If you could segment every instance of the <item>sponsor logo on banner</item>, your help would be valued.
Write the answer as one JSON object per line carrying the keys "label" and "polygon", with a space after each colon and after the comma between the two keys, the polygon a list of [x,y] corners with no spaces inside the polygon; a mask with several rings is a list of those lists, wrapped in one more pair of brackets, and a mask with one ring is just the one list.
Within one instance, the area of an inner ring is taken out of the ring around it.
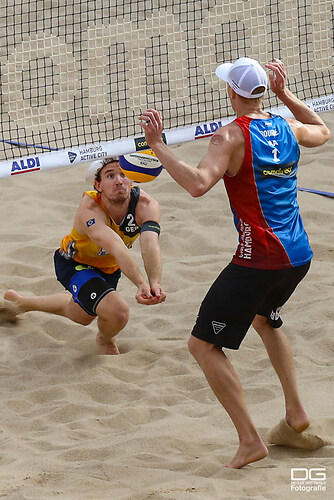
{"label": "sponsor logo on banner", "polygon": [[107,151],[103,150],[103,149],[102,145],[97,144],[95,145],[84,147],[79,149],[80,159],[80,161],[86,161],[93,160],[91,161],[102,159],[107,157],[108,155]]}
{"label": "sponsor logo on banner", "polygon": [[327,96],[322,98],[314,100],[311,102],[313,110],[317,113],[320,113],[333,110],[334,108],[334,96]]}
{"label": "sponsor logo on banner", "polygon": [[223,125],[221,121],[216,121],[218,122],[212,122],[199,125],[196,126],[195,135],[195,139],[203,138],[207,137],[212,136],[217,129],[222,127]]}
{"label": "sponsor logo on banner", "polygon": [[[291,468],[291,491],[297,491],[302,492],[309,493],[326,492],[326,468]],[[311,496],[314,498],[314,495]]]}
{"label": "sponsor logo on banner", "polygon": [[77,154],[73,152],[69,151],[71,152],[68,152],[68,155],[70,163],[73,163],[77,156]]}
{"label": "sponsor logo on banner", "polygon": [[[136,150],[137,151],[147,150],[150,149],[149,145],[148,145],[146,140],[144,136],[142,137],[140,137],[134,138]],[[162,139],[165,144],[166,144],[166,137],[164,133],[162,133]]]}
{"label": "sponsor logo on banner", "polygon": [[41,170],[40,169],[40,161],[39,157],[31,157],[33,158],[28,158],[15,161],[12,163],[11,174],[12,175]]}

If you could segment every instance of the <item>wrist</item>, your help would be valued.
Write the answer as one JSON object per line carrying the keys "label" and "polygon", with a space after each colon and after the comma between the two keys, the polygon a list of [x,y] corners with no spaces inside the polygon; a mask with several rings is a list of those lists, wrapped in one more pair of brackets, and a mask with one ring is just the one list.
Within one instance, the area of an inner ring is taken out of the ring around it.
{"label": "wrist", "polygon": [[143,276],[141,275],[140,275],[134,284],[138,287],[137,288],[144,286],[147,286],[147,282]]}
{"label": "wrist", "polygon": [[150,279],[149,282],[151,288],[157,286],[161,286],[160,284],[160,280],[156,279]]}
{"label": "wrist", "polygon": [[163,150],[167,147],[165,143],[163,141],[161,137],[153,142],[150,141],[149,147],[150,145],[150,147],[154,152]]}
{"label": "wrist", "polygon": [[289,90],[289,89],[285,88],[276,93],[276,96],[283,102],[287,100],[290,100],[295,98],[294,94]]}

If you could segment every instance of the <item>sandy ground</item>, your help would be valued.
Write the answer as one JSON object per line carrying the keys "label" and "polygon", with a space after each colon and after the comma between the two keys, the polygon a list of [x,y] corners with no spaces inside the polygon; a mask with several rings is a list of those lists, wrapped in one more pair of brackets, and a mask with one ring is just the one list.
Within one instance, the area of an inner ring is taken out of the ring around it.
{"label": "sandy ground", "polygon": [[[95,344],[96,324],[84,328],[63,318],[35,312],[26,313],[16,324],[5,323],[0,328],[1,415],[0,420],[0,496],[7,499],[124,500],[209,500],[334,498],[334,446],[329,446],[313,451],[270,445],[268,458],[239,470],[225,469],[222,464],[235,456],[237,437],[233,425],[209,389],[202,373],[187,350],[187,340],[203,296],[220,271],[231,259],[237,240],[223,183],[219,183],[204,198],[192,199],[164,171],[157,180],[142,186],[160,202],[163,212],[161,242],[164,263],[163,282],[169,297],[164,304],[149,307],[138,305],[134,299],[135,287],[123,276],[118,288],[131,306],[130,322],[118,338],[121,356],[99,356]],[[18,176],[2,180],[1,210],[0,289],[13,288],[27,295],[56,293],[62,289],[53,275],[53,253],[72,226],[72,219],[86,185],[84,181],[86,166]],[[315,254],[311,270],[282,312],[284,327],[293,347],[301,396],[316,428],[329,438],[334,438],[333,301],[334,199],[300,191],[298,197],[304,221]],[[268,432],[285,416],[280,386],[257,334],[251,328],[239,352],[227,352],[242,381],[250,411],[261,435],[267,443]],[[302,150],[299,186],[334,192],[333,158],[334,144],[334,139],[320,149]],[[326,490],[311,493],[291,491],[291,468],[326,468]],[[206,139],[174,148],[180,156],[195,166],[206,149]],[[334,136],[334,113],[323,115]],[[140,263],[139,243],[132,250]]]}

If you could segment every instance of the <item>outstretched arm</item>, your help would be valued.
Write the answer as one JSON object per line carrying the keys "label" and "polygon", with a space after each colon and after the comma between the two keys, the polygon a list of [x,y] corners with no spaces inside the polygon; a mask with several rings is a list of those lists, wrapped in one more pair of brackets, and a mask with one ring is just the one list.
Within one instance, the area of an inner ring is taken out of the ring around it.
{"label": "outstretched arm", "polygon": [[115,257],[117,263],[123,273],[137,288],[136,298],[137,302],[144,304],[151,304],[156,302],[150,291],[150,287],[144,277],[143,277],[137,264],[131,255],[129,250],[117,233],[107,226],[104,212],[96,204],[94,205],[88,198],[84,197],[77,213],[75,221],[75,225],[78,231],[85,234],[95,243],[106,250]]}
{"label": "outstretched arm", "polygon": [[312,110],[295,96],[286,86],[287,76],[284,64],[278,58],[265,66],[273,72],[269,75],[270,85],[271,89],[277,96],[288,108],[296,119],[287,119],[299,144],[306,147],[314,147],[319,146],[327,142],[330,137],[330,131],[318,114]]}
{"label": "outstretched arm", "polygon": [[162,264],[161,253],[158,238],[158,234],[150,231],[141,232],[140,238],[141,252],[145,269],[149,282],[152,295],[157,298],[157,303],[163,302],[166,298],[166,294],[161,285]]}
{"label": "outstretched arm", "polygon": [[156,299],[156,303],[162,302],[167,298],[161,284],[162,266],[161,252],[159,243],[160,225],[159,227],[160,217],[160,207],[158,202],[142,190],[136,209],[136,220],[141,227],[140,242],[142,256],[145,269],[150,286],[152,296]]}
{"label": "outstretched arm", "polygon": [[231,137],[229,126],[224,127],[215,133],[210,142],[208,152],[195,168],[180,160],[166,144],[162,140],[163,123],[161,113],[153,109],[149,109],[140,116],[140,122],[145,131],[145,137],[148,144],[155,153],[164,167],[178,184],[180,185],[194,197],[201,196],[211,189],[223,176],[228,168],[235,146]]}

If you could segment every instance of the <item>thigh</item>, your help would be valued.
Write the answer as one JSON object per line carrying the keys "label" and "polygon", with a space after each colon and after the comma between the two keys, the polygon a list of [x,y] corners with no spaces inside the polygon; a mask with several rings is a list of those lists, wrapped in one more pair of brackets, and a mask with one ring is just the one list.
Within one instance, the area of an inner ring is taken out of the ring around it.
{"label": "thigh", "polygon": [[72,296],[66,308],[66,316],[73,321],[82,325],[88,325],[94,320],[96,316],[86,312],[80,304],[74,301],[73,297]]}
{"label": "thigh", "polygon": [[112,291],[112,293],[108,293],[101,299],[97,305],[95,310],[98,317],[106,320],[110,318],[111,316],[115,317],[119,316],[128,315],[129,313],[129,306],[125,299],[116,291]]}
{"label": "thigh", "polygon": [[[73,259],[65,259],[57,250],[54,259],[57,278],[72,295],[74,303],[78,304],[86,313],[92,316],[96,316],[96,308],[102,299],[111,291],[115,291],[121,274],[119,270],[109,275],[96,268],[75,262]],[[73,315],[75,310],[73,306]]]}
{"label": "thigh", "polygon": [[250,326],[255,316],[258,306],[262,299],[263,293],[263,283],[264,275],[263,270],[259,270],[235,265],[231,263],[225,268],[211,287],[201,305],[197,319],[192,333],[195,337],[218,346],[234,349],[238,349]]}
{"label": "thigh", "polygon": [[267,291],[256,313],[268,319],[270,325],[274,328],[279,328],[282,326],[283,322],[280,316],[280,310],[291,296],[308,271],[311,263],[310,262],[301,266],[281,270],[269,271],[266,280],[267,281],[266,286]]}

